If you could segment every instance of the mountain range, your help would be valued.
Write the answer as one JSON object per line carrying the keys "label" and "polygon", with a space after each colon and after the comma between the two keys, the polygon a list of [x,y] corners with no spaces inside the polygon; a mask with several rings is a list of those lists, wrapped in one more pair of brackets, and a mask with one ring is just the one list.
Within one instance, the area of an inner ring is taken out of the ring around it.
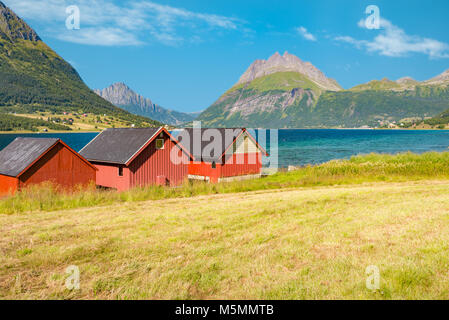
{"label": "mountain range", "polygon": [[151,99],[143,97],[132,90],[124,83],[116,83],[102,90],[97,89],[93,91],[106,100],[119,107],[131,113],[147,117],[171,125],[180,125],[184,123],[193,121],[200,113],[184,113],[166,109],[153,103]]}
{"label": "mountain range", "polygon": [[308,62],[304,62],[297,57],[287,52],[283,55],[276,53],[267,60],[258,60],[253,63],[234,86],[224,94],[198,117],[204,126],[217,127],[230,127],[239,126],[277,128],[356,127],[369,126],[376,127],[384,123],[397,122],[409,119],[425,119],[437,116],[449,108],[449,70],[428,81],[420,82],[408,77],[393,81],[388,79],[376,80],[345,90],[333,79],[326,77],[324,73]]}
{"label": "mountain range", "polygon": [[[33,29],[0,1],[0,121],[6,122],[5,114],[9,113],[32,114],[40,112],[51,112],[55,113],[72,112],[89,113],[99,115],[107,114],[121,120],[122,122],[142,126],[149,126],[160,125],[159,122],[141,116],[137,116],[117,107],[100,97],[87,87],[75,69],[45,44]],[[8,123],[15,123],[18,121],[11,121],[11,116],[8,116]]]}
{"label": "mountain range", "polygon": [[[227,91],[214,103],[196,118],[203,122],[203,126],[214,127],[316,128],[377,127],[387,123],[427,119],[428,124],[449,124],[449,70],[429,80],[420,82],[408,77],[394,81],[389,79],[375,80],[344,90],[336,80],[329,78],[312,64],[286,52],[282,55],[276,53],[268,59],[255,61],[240,78],[234,86]],[[35,31],[0,1],[0,130],[10,130],[16,128],[35,128],[42,125],[42,119],[17,117],[13,114],[37,114],[45,112],[49,114],[84,113],[112,117],[121,125],[156,126],[164,123],[179,125],[193,120],[198,114],[188,114],[165,109],[133,91],[123,83],[117,83],[105,89],[94,92],[88,88],[74,68],[44,43]],[[69,129],[68,127],[53,123],[54,130]],[[105,123],[100,118],[96,123]]]}

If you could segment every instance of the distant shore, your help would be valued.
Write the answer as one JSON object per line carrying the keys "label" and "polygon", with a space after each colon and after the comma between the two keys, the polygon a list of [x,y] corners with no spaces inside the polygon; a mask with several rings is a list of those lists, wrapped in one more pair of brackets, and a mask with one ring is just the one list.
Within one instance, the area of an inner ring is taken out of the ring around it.
{"label": "distant shore", "polygon": [[39,132],[27,131],[23,130],[25,131],[0,131],[0,134],[43,134],[58,134],[62,133],[67,134],[88,133],[99,133],[102,131],[66,131],[60,130],[62,131],[57,131]]}
{"label": "distant shore", "polygon": [[[442,129],[434,128],[281,128],[273,130],[367,130],[371,131],[375,130],[396,131],[440,131],[449,130],[449,128]],[[260,129],[265,129],[269,130],[266,128],[257,128],[257,130]]]}
{"label": "distant shore", "polygon": [[[443,129],[433,128],[280,128],[276,129],[270,128],[256,128],[256,130],[287,130],[366,130],[371,130],[369,131],[375,130],[398,131],[440,131],[449,130],[448,128]],[[61,130],[59,131],[53,130],[46,132],[39,132],[27,131],[0,131],[0,135],[13,134],[58,134],[62,133],[67,134],[90,133],[100,133],[102,130],[92,131],[67,131]]]}

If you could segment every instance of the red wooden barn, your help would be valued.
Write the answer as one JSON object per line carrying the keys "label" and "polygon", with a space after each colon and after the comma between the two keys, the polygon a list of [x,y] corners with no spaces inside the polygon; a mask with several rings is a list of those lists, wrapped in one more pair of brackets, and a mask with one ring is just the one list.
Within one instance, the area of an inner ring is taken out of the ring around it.
{"label": "red wooden barn", "polygon": [[177,137],[182,145],[192,154],[194,158],[189,165],[189,179],[193,179],[206,181],[214,183],[239,179],[253,178],[260,177],[262,166],[262,156],[267,154],[265,150],[261,147],[253,136],[244,128],[215,129],[201,128],[186,128],[181,131]]}
{"label": "red wooden barn", "polygon": [[[97,167],[97,185],[108,188],[112,188],[123,191],[136,187],[151,185],[178,185],[188,178],[188,166],[191,156],[189,152],[179,144],[177,140],[164,128],[118,128],[116,129],[106,129],[80,151],[82,155]],[[173,152],[183,161],[172,161],[171,157]]]}
{"label": "red wooden barn", "polygon": [[0,152],[0,195],[11,194],[24,187],[31,185],[49,181],[59,185],[65,188],[72,188],[77,185],[86,185],[95,180],[96,172],[96,168],[85,159],[59,139],[35,138],[17,138]]}

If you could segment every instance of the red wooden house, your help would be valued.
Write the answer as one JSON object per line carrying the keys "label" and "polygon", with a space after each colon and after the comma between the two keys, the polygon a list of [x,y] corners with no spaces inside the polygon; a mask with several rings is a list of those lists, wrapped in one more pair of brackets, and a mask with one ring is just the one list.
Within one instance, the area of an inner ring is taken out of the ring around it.
{"label": "red wooden house", "polygon": [[77,185],[86,185],[95,180],[96,174],[96,168],[85,159],[69,147],[62,141],[58,139],[34,138],[17,138],[0,152],[0,195],[13,194],[18,190],[30,185],[37,184],[48,181],[52,182],[66,188],[70,189]]}
{"label": "red wooden house", "polygon": [[[176,139],[164,128],[121,128],[119,129],[107,129],[101,133],[80,151],[82,155],[98,168],[96,185],[123,191],[136,187],[150,185],[178,185],[188,178],[188,164],[191,158],[190,153],[178,143]],[[176,162],[172,161],[173,150],[182,161]]]}
{"label": "red wooden house", "polygon": [[262,156],[267,154],[265,150],[261,147],[253,136],[244,128],[215,129],[199,128],[187,128],[180,131],[177,137],[182,145],[193,155],[194,159],[190,162],[189,169],[189,179],[193,179],[206,181],[214,183],[239,179],[253,178],[260,177],[262,166]]}

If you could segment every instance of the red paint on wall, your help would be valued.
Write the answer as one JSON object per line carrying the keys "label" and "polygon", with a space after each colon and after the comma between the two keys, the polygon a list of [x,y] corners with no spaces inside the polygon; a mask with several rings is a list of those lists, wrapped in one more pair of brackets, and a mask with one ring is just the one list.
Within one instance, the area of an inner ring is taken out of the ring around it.
{"label": "red paint on wall", "polygon": [[84,159],[63,143],[59,141],[34,163],[17,177],[11,177],[0,175],[0,193],[6,193],[11,186],[15,186],[15,191],[25,187],[46,182],[51,182],[69,190],[79,185],[87,185],[95,180],[96,169]]}
{"label": "red paint on wall", "polygon": [[221,177],[230,177],[237,176],[258,174],[261,172],[262,164],[262,152],[256,153],[234,154],[230,157],[229,157],[222,166],[222,170]]}
{"label": "red paint on wall", "polygon": [[[130,171],[130,184],[131,188],[135,187],[144,186],[150,184],[158,184],[157,176],[165,176],[166,180],[166,184],[173,186],[179,185],[187,178],[188,172],[188,167],[189,159],[187,155],[183,153],[169,137],[164,131],[163,135],[164,141],[164,149],[156,149],[156,142],[152,143],[136,157],[129,167]],[[175,164],[171,159],[171,152],[177,152],[177,157],[182,157],[181,163]],[[158,136],[159,140],[162,137]]]}
{"label": "red paint on wall", "polygon": [[[92,162],[98,170],[96,174],[96,184],[103,187],[115,189],[119,191],[124,191],[130,189],[130,173],[129,168],[122,165],[114,164],[109,164]],[[123,173],[122,177],[119,174],[119,168],[122,167]]]}
{"label": "red paint on wall", "polygon": [[50,181],[64,188],[72,188],[78,185],[86,185],[95,180],[95,169],[88,165],[79,157],[75,155],[61,143],[58,143],[31,167],[19,177],[19,187],[24,187],[29,185],[38,184],[46,181]]}
{"label": "red paint on wall", "polygon": [[189,166],[189,175],[193,175],[203,177],[209,177],[211,183],[217,183],[220,178],[234,177],[247,175],[260,174],[262,166],[262,152],[257,152],[259,153],[233,154],[232,156],[224,157],[222,163],[216,163],[216,167],[214,169],[212,163],[206,162],[192,161]]}
{"label": "red paint on wall", "polygon": [[18,187],[18,179],[14,177],[4,176],[5,175],[0,175],[0,196],[3,196],[13,194],[17,191]]}
{"label": "red paint on wall", "polygon": [[209,177],[211,183],[217,183],[219,178],[221,177],[222,165],[218,164],[219,165],[216,165],[215,169],[213,168],[212,163],[206,162],[192,161],[189,166],[189,175],[193,175],[203,177]]}
{"label": "red paint on wall", "polygon": [[[189,156],[186,155],[169,136],[165,131],[162,131],[163,136],[157,135],[158,139],[164,138],[164,149],[157,149],[155,140],[151,143],[134,158],[128,166],[124,165],[112,164],[93,162],[98,169],[97,176],[97,185],[122,191],[137,187],[143,187],[149,185],[158,185],[163,184],[173,186],[179,185],[187,179],[189,164]],[[179,159],[183,159],[178,163],[173,163],[170,157],[172,152],[177,152]],[[123,166],[123,176],[119,176],[119,167]],[[165,183],[161,181],[165,176]]]}

